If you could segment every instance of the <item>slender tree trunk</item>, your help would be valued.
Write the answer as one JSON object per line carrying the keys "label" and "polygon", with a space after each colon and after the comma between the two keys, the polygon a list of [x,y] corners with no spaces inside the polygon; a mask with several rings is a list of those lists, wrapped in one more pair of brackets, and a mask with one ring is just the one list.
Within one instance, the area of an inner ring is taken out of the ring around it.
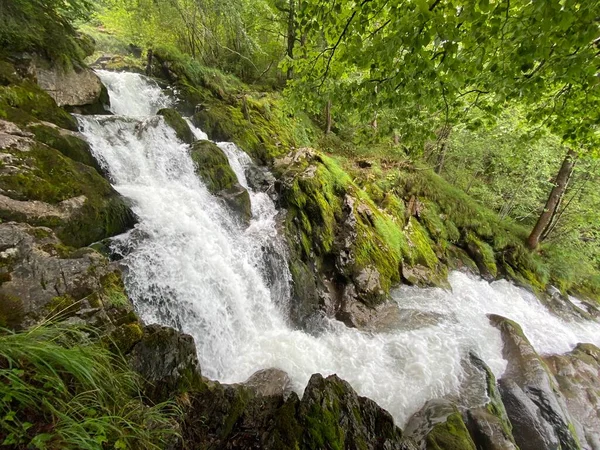
{"label": "slender tree trunk", "polygon": [[326,105],[325,112],[326,125],[326,129],[325,133],[330,135],[332,126],[331,104],[331,100],[328,100]]}
{"label": "slender tree trunk", "polygon": [[[295,58],[293,53],[296,38],[295,17],[295,6],[296,0],[289,0],[288,22],[287,43],[287,56],[291,59]],[[289,80],[293,79],[293,68],[289,67],[287,73],[287,79]]]}
{"label": "slender tree trunk", "polygon": [[569,180],[573,172],[578,154],[574,150],[569,149],[556,178],[554,186],[546,203],[545,207],[540,216],[536,224],[527,240],[528,247],[533,250],[538,246],[544,233],[552,223],[553,219],[557,212],[568,185]]}
{"label": "slender tree trunk", "polygon": [[151,77],[152,73],[153,55],[153,51],[152,49],[148,49],[147,54],[147,55],[146,75]]}
{"label": "slender tree trunk", "polygon": [[447,146],[445,141],[444,141],[441,146],[436,163],[435,169],[435,173],[439,175],[442,171],[444,166],[446,153]]}

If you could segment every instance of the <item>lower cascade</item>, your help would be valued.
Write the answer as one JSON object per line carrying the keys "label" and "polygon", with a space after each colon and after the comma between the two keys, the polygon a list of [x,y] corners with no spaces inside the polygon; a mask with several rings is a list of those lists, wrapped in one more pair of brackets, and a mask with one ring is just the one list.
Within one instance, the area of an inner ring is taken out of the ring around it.
{"label": "lower cascade", "polygon": [[[489,323],[488,315],[497,314],[517,321],[539,354],[566,353],[581,341],[600,345],[600,323],[561,318],[549,312],[533,294],[506,281],[487,282],[456,271],[449,276],[451,291],[402,286],[392,292],[401,320],[393,319],[370,331],[354,330],[335,320],[323,319],[323,327],[313,334],[294,328],[288,319],[292,280],[287,266],[285,242],[277,233],[277,206],[266,193],[252,190],[244,174],[253,161],[232,143],[218,143],[227,156],[240,184],[250,192],[253,219],[245,228],[199,179],[187,144],[182,143],[161,116],[152,115],[172,102],[155,84],[139,75],[98,71],[110,94],[114,116],[79,116],[79,122],[97,160],[108,173],[114,188],[130,201],[139,221],[134,230],[114,240],[115,251],[123,255],[126,287],[141,318],[148,323],[159,323],[177,328],[194,336],[203,374],[226,383],[242,382],[258,370],[275,366],[290,375],[294,391],[301,394],[312,373],[335,374],[348,381],[357,392],[376,401],[392,414],[400,427],[430,399],[459,395],[466,378],[463,361],[472,352],[482,359],[499,379],[508,365],[503,356],[501,331]],[[207,139],[203,131],[191,128],[198,139]]]}

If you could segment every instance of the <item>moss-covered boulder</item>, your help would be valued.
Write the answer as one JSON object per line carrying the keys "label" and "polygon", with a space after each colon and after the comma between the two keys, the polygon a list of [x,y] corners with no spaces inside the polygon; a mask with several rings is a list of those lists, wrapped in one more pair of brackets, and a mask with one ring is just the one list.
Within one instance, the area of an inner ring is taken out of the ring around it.
{"label": "moss-covered boulder", "polygon": [[436,424],[427,437],[426,442],[426,450],[476,450],[476,447],[464,423],[461,415],[459,411],[455,409],[455,411],[447,417],[445,422]]}
{"label": "moss-covered boulder", "polygon": [[[399,207],[377,206],[366,191],[360,188],[335,160],[311,149],[301,149],[275,161],[275,173],[279,178],[279,188],[282,204],[287,210],[286,233],[291,249],[290,269],[295,282],[295,301],[292,308],[295,319],[301,323],[307,318],[303,315],[320,309],[352,326],[365,323],[372,312],[387,300],[392,286],[409,277],[409,269],[414,273],[423,268],[422,284],[443,284],[447,275],[433,248],[433,243],[425,229],[414,218],[407,222]],[[357,301],[369,309],[357,306]]]}
{"label": "moss-covered boulder", "polygon": [[123,199],[94,168],[75,161],[63,155],[60,151],[34,140],[17,127],[4,122],[0,131],[0,153],[5,163],[0,169],[0,219],[7,221],[13,220],[53,228],[63,243],[77,248],[120,233],[133,226],[134,218],[131,211]]}
{"label": "moss-covered boulder", "polygon": [[468,254],[476,263],[483,278],[490,281],[496,278],[498,274],[498,270],[495,259],[495,254],[493,248],[488,244],[479,238],[474,233],[470,232],[465,235],[465,244]]}
{"label": "moss-covered boulder", "polygon": [[163,108],[157,112],[157,115],[163,116],[166,123],[175,131],[177,138],[183,142],[188,144],[192,144],[194,140],[194,135],[190,128],[188,124],[183,118],[175,109],[169,108]]}
{"label": "moss-covered boulder", "polygon": [[194,142],[191,149],[191,155],[192,159],[196,165],[196,170],[198,175],[205,184],[210,192],[222,198],[231,210],[240,218],[243,223],[249,223],[252,214],[250,196],[246,189],[239,184],[237,178],[230,165],[227,156],[215,143],[205,140]]}
{"label": "moss-covered boulder", "polygon": [[84,140],[78,134],[52,125],[47,123],[33,123],[26,127],[27,131],[31,132],[34,136],[36,140],[48,146],[60,151],[63,155],[73,160],[87,165],[94,168],[101,174],[102,170],[96,159],[92,155],[89,143]]}

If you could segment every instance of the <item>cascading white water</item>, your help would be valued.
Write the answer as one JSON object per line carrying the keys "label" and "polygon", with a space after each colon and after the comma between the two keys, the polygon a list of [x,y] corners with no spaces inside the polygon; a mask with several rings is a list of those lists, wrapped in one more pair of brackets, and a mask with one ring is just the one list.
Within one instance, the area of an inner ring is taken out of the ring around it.
{"label": "cascading white water", "polygon": [[[289,327],[286,306],[289,296],[289,274],[285,261],[280,261],[276,277],[269,275],[265,261],[265,246],[283,255],[275,224],[275,206],[266,194],[250,191],[254,218],[247,229],[242,228],[197,178],[187,145],[181,143],[160,117],[152,117],[158,108],[166,105],[157,86],[138,75],[99,72],[112,97],[113,112],[123,115],[148,117],[80,117],[80,122],[96,157],[107,170],[116,189],[132,201],[140,222],[133,231],[120,238],[120,247],[127,250],[124,262],[127,268],[125,284],[143,320],[177,326],[195,338],[203,372],[206,376],[226,382],[242,382],[256,370],[268,367],[280,367],[291,376],[296,391],[301,394],[311,374],[319,372],[325,375],[335,373],[350,382],[359,393],[373,399],[390,411],[400,426],[429,399],[457,393],[463,376],[461,359],[472,350],[488,363],[496,375],[501,375],[505,366],[499,332],[489,324],[486,314],[497,313],[518,320],[536,348],[545,353],[568,351],[580,340],[600,344],[600,324],[561,320],[551,314],[528,292],[503,281],[490,284],[459,273],[450,274],[452,293],[437,289],[401,288],[392,293],[405,319],[379,332],[366,332],[348,328],[336,321],[329,321],[324,331],[316,336]],[[242,185],[249,187],[243,171],[252,161],[232,144],[220,143]],[[199,138],[207,137],[199,130],[193,130]]]}

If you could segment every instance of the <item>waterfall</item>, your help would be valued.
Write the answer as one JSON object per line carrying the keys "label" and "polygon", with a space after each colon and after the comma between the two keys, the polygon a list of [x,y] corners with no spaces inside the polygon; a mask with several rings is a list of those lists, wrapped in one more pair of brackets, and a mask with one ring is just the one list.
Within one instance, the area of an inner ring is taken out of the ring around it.
{"label": "waterfall", "polygon": [[[451,292],[438,289],[399,288],[392,293],[404,319],[372,333],[349,328],[332,319],[318,337],[290,327],[287,316],[290,277],[285,260],[285,247],[277,233],[275,205],[267,195],[250,189],[244,174],[251,158],[231,143],[220,143],[240,181],[251,193],[253,218],[248,228],[241,227],[217,198],[211,195],[195,174],[188,146],[177,140],[175,134],[155,112],[170,103],[156,84],[137,74],[97,72],[107,86],[115,116],[79,116],[81,127],[102,167],[106,169],[116,190],[131,201],[139,220],[135,229],[115,240],[124,257],[126,287],[141,318],[148,323],[159,323],[179,328],[195,338],[203,374],[226,383],[243,381],[259,368],[275,367],[285,370],[292,378],[294,389],[301,394],[311,374],[319,372],[325,375],[335,373],[348,381],[361,395],[369,396],[391,412],[400,426],[429,399],[458,393],[463,376],[461,361],[469,351],[475,351],[499,377],[505,368],[500,333],[488,323],[487,313],[498,313],[518,321],[538,351],[545,353],[569,351],[578,341],[600,343],[600,324],[560,319],[549,313],[531,294],[504,281],[490,283],[456,272],[450,275]],[[193,130],[198,138],[207,138],[200,130]],[[269,264],[279,265],[275,271],[268,269]]]}

